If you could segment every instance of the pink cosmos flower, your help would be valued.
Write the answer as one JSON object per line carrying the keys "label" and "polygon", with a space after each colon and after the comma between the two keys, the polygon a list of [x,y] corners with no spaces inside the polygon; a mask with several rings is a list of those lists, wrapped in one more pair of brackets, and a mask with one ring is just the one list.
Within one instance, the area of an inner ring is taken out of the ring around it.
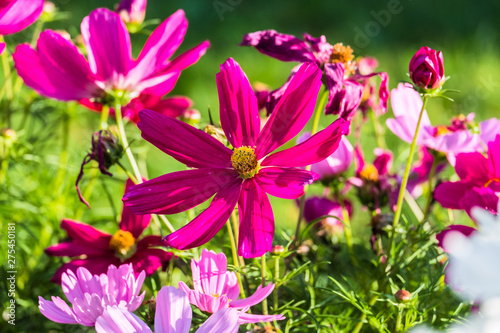
{"label": "pink cosmos flower", "polygon": [[285,319],[282,315],[258,315],[245,313],[250,307],[263,301],[274,289],[274,284],[270,284],[265,287],[259,286],[254,294],[245,299],[238,300],[240,290],[235,272],[227,272],[227,258],[223,253],[217,254],[213,251],[203,249],[199,261],[191,260],[194,289],[190,289],[184,282],[179,281],[179,289],[183,290],[187,295],[190,302],[204,312],[214,313],[227,307],[242,310],[239,314],[239,324],[248,323],[266,322]]}
{"label": "pink cosmos flower", "polygon": [[[160,97],[172,91],[182,70],[197,62],[209,46],[208,40],[170,61],[169,59],[180,45],[186,32],[188,23],[182,10],[178,10],[153,31],[137,59],[132,59],[130,37],[124,23],[118,14],[104,8],[98,8],[82,21],[81,29],[88,57],[88,62],[75,45],[54,31],[48,30],[41,33],[37,43],[37,51],[27,44],[19,45],[13,55],[17,71],[27,85],[42,95],[61,100],[81,100],[84,105],[99,109],[99,104],[108,103],[117,95],[123,95],[129,100],[139,99],[139,103],[136,107],[142,108],[143,100],[149,98],[142,95]],[[130,109],[128,118],[135,118],[139,110],[135,108],[137,100],[124,107]]]}
{"label": "pink cosmos flower", "polygon": [[[63,273],[70,269],[74,270],[81,266],[85,267],[93,274],[100,274],[106,272],[110,264],[117,266],[123,263],[131,263],[137,273],[144,271],[147,276],[151,275],[160,267],[165,264],[172,258],[172,254],[160,248],[163,244],[160,236],[151,235],[140,238],[143,231],[147,228],[151,219],[151,215],[135,215],[128,208],[124,206],[118,232],[113,235],[99,230],[89,225],[76,221],[65,219],[61,221],[61,228],[65,230],[71,240],[48,247],[45,251],[48,255],[58,256],[73,257],[71,261],[62,265],[55,274],[51,281],[59,283]],[[134,184],[129,178],[126,185],[126,190]]]}
{"label": "pink cosmos flower", "polygon": [[125,264],[116,268],[113,264],[107,268],[107,272],[99,275],[93,275],[84,267],[79,267],[76,271],[76,275],[70,268],[62,274],[62,288],[67,298],[73,305],[71,309],[60,297],[52,297],[52,301],[47,301],[43,297],[39,296],[39,309],[43,315],[54,322],[66,324],[78,324],[86,326],[94,326],[98,317],[102,315],[107,306],[116,306],[131,311],[135,311],[141,304],[144,298],[145,292],[139,295],[143,283],[145,278],[145,273],[143,270],[136,278],[132,264]]}
{"label": "pink cosmos flower", "polygon": [[217,75],[217,84],[219,93],[221,125],[229,142],[235,149],[230,149],[206,133],[177,120],[146,110],[140,112],[140,121],[138,125],[142,132],[142,137],[166,153],[193,169],[168,174],[135,186],[123,198],[124,204],[137,214],[153,213],[174,214],[193,208],[216,194],[209,207],[187,225],[166,237],[164,241],[169,246],[179,249],[189,249],[206,243],[222,228],[238,202],[240,223],[238,253],[247,258],[260,256],[271,250],[274,231],[274,222],[272,210],[267,194],[288,199],[296,199],[304,194],[303,186],[317,179],[317,175],[299,168],[323,160],[336,150],[343,134],[348,126],[344,120],[338,120],[299,145],[271,154],[275,150],[297,135],[312,115],[321,81],[321,72],[314,63],[303,64],[298,70],[265,126],[261,129],[256,97],[245,74],[233,59],[229,59],[221,66],[221,70]]}
{"label": "pink cosmos flower", "polygon": [[500,192],[500,135],[497,135],[496,139],[488,144],[488,157],[478,152],[457,154],[456,160],[455,171],[461,180],[456,182],[444,182],[438,185],[434,192],[434,197],[444,208],[461,209],[465,209],[469,214],[472,207],[477,206],[496,212],[499,199],[496,193]]}
{"label": "pink cosmos flower", "polygon": [[[246,34],[239,45],[246,46],[252,46],[262,53],[283,61],[314,62],[324,70],[327,86],[329,90],[329,100],[325,110],[326,114],[338,114],[343,118],[350,121],[354,112],[361,105],[366,80],[374,76],[380,76],[381,82],[379,89],[379,104],[377,108],[381,113],[385,113],[387,109],[387,101],[389,96],[387,72],[367,73],[355,72],[357,66],[351,48],[340,43],[332,45],[327,42],[325,36],[314,38],[308,34],[304,34],[304,41],[294,36],[279,33],[273,29]],[[269,96],[275,99],[279,90]],[[362,68],[366,69],[366,64],[362,64]]]}
{"label": "pink cosmos flower", "polygon": [[7,35],[16,33],[26,28],[38,19],[42,13],[44,4],[44,0],[4,0],[0,2],[0,35]]}
{"label": "pink cosmos flower", "polygon": [[[319,162],[312,164],[311,171],[319,175],[319,179],[327,181],[332,179],[347,171],[351,165],[353,160],[353,148],[351,144],[347,138],[343,136],[339,144],[338,149],[325,159]],[[301,143],[311,137],[310,133],[306,132],[297,139],[297,143]]]}
{"label": "pink cosmos flower", "polygon": [[[187,296],[184,292],[173,287],[164,287],[157,293],[154,326],[155,333],[189,333],[192,317],[192,310]],[[95,327],[97,333],[152,333],[151,329],[142,320],[132,313],[123,308],[115,306],[108,306],[101,316],[97,319]],[[216,333],[220,332],[237,333],[239,327],[238,320],[238,313],[236,309],[226,307],[216,312],[204,323],[199,328],[195,333]]]}

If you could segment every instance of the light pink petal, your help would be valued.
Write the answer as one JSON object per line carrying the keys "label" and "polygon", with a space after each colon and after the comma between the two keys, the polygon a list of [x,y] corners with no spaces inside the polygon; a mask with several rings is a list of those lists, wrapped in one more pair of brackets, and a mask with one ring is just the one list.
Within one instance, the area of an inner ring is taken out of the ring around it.
{"label": "light pink petal", "polygon": [[244,299],[230,301],[229,305],[231,308],[241,309],[255,305],[261,302],[269,296],[274,289],[274,284],[271,283],[264,287],[263,288],[260,284],[254,294]]}
{"label": "light pink petal", "polygon": [[191,290],[184,282],[180,281],[179,284],[179,289],[183,290],[187,295],[190,303],[196,306],[202,311],[210,313],[214,313],[220,309],[228,307],[229,302],[227,296],[223,295],[217,297],[210,294],[206,294],[197,290]]}
{"label": "light pink petal", "polygon": [[212,201],[210,206],[185,226],[173,233],[165,237],[164,241],[166,245],[178,249],[184,250],[199,246],[204,244],[214,237],[217,232],[222,228],[228,219],[237,203],[241,188],[241,179],[237,178],[236,180],[230,183],[225,187],[219,191]]}
{"label": "light pink petal", "polygon": [[458,209],[462,209],[460,202],[463,197],[464,197],[465,193],[473,187],[473,184],[463,181],[456,182],[444,182],[438,185],[434,191],[434,199],[438,202],[445,208]]}
{"label": "light pink petal", "polygon": [[139,115],[141,120],[138,125],[141,130],[143,138],[148,141],[167,154],[190,167],[199,168],[232,168],[231,161],[232,151],[208,134],[185,123],[150,110],[142,110]]}
{"label": "light pink petal", "polygon": [[43,0],[20,0],[8,1],[4,0],[0,10],[0,35],[7,35],[17,33],[30,25],[37,20],[42,13],[44,2]]}
{"label": "light pink petal", "polygon": [[478,150],[481,144],[480,136],[467,130],[460,130],[455,132],[445,134],[434,137],[429,137],[423,140],[422,144],[426,145],[428,147],[441,152],[448,153],[456,154],[464,152],[470,152]]}
{"label": "light pink petal", "polygon": [[186,293],[173,287],[163,287],[158,293],[156,300],[155,329],[155,332],[164,333],[189,333],[192,317],[192,311]]}
{"label": "light pink petal", "polygon": [[500,120],[495,118],[492,118],[485,121],[479,123],[480,132],[480,136],[483,143],[486,144],[491,141],[493,141],[498,134],[500,134]]}
{"label": "light pink petal", "polygon": [[191,49],[186,51],[175,58],[170,62],[165,70],[172,71],[181,71],[186,68],[196,63],[206,52],[210,45],[209,41],[205,41],[197,46]]}
{"label": "light pink petal", "polygon": [[93,72],[101,77],[105,81],[109,88],[125,89],[127,88],[125,80],[131,66],[131,46],[130,37],[123,21],[119,15],[105,8],[98,8],[91,12],[90,15],[84,18],[81,25],[81,30],[87,52],[88,61]]}
{"label": "light pink petal", "polygon": [[204,168],[200,169],[185,170],[171,173],[164,175],[134,186],[124,195],[123,200],[124,204],[133,212],[137,214],[152,213],[173,214],[188,210],[207,200],[222,188],[238,177],[237,171],[227,169],[220,169]]}
{"label": "light pink petal", "polygon": [[319,177],[315,174],[306,170],[295,168],[271,167],[267,167],[261,169],[257,175],[254,178],[257,184],[267,193],[276,197],[287,199],[295,199],[301,197],[304,193],[304,186],[310,184]]}
{"label": "light pink petal", "polygon": [[[131,232],[132,236],[137,239],[141,235],[144,230],[149,224],[151,220],[151,215],[147,214],[143,215],[137,215],[132,213],[128,207],[123,207],[121,219],[119,226],[120,230],[125,230]],[[134,184],[131,179],[127,179],[125,187],[125,194]]]}
{"label": "light pink petal", "polygon": [[139,317],[125,309],[117,306],[108,306],[101,316],[97,318],[95,326],[96,333],[142,333],[140,332],[148,333],[152,333],[152,332],[148,325],[142,321]]}
{"label": "light pink petal", "polygon": [[257,140],[256,156],[259,160],[297,135],[303,128],[313,113],[321,83],[321,71],[314,63],[305,63],[300,66],[297,72],[292,78],[287,88],[260,134]]}
{"label": "light pink petal", "polygon": [[233,333],[237,333],[239,328],[239,320],[238,322],[239,315],[238,311],[230,308],[225,308],[218,311],[211,316],[210,316],[208,320],[200,326],[196,333],[217,333],[222,332]]}
{"label": "light pink petal", "polygon": [[102,90],[98,85],[97,79],[91,71],[87,62],[83,56],[78,50],[75,45],[58,34],[50,30],[46,30],[40,34],[37,44],[38,51],[33,50],[28,44],[22,44],[17,47],[13,55],[16,70],[27,86],[28,86],[44,96],[61,100],[75,100],[98,97],[102,95]]}
{"label": "light pink petal", "polygon": [[269,322],[276,320],[282,320],[287,319],[282,315],[261,315],[245,313],[240,313],[239,319],[239,323],[240,325],[248,323]]}
{"label": "light pink petal", "polygon": [[296,167],[306,166],[316,163],[325,159],[333,153],[338,148],[343,135],[349,130],[349,122],[347,122],[343,119],[338,119],[327,127],[327,128],[317,133],[305,141],[293,147],[275,153],[268,156],[263,160],[262,165],[267,166]]}
{"label": "light pink petal", "polygon": [[139,82],[134,88],[136,92],[141,92],[147,94],[158,96],[162,96],[171,92],[172,89],[174,88],[181,73],[180,71],[176,71],[170,72],[171,71],[152,76]]}
{"label": "light pink petal", "polygon": [[148,39],[137,60],[134,65],[134,67],[130,72],[130,77],[134,78],[138,81],[160,74],[169,63],[169,59],[175,52],[182,42],[187,29],[188,24],[183,10],[178,10],[155,29]]}
{"label": "light pink petal", "polygon": [[244,146],[254,147],[260,130],[260,120],[256,96],[245,74],[240,67],[238,63],[230,58],[220,66],[220,71],[216,76],[219,99],[221,124],[228,140],[234,148]]}
{"label": "light pink petal", "polygon": [[193,284],[196,290],[209,295],[222,295],[223,293],[226,282],[227,266],[227,259],[224,253],[216,254],[215,252],[204,249],[203,248],[199,261],[192,259],[191,263],[193,275]]}
{"label": "light pink petal", "polygon": [[274,221],[273,212],[269,200],[265,191],[259,187],[253,179],[248,179],[243,183],[243,187],[238,202],[239,217],[240,221],[238,248],[238,254],[246,258],[251,258],[258,257],[263,255],[271,250],[274,233]]}
{"label": "light pink petal", "polygon": [[43,298],[39,295],[39,308],[42,314],[46,317],[52,321],[59,323],[68,324],[77,324],[79,323],[76,319],[75,315],[73,311],[61,298],[57,297],[52,297],[52,301],[48,301]]}

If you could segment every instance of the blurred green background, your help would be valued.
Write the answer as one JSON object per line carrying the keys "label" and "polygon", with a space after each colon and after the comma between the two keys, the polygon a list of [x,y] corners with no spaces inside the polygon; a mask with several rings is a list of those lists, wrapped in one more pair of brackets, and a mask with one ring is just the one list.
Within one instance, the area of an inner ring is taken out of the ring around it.
{"label": "blurred green background", "polygon": [[[202,122],[208,122],[207,111],[210,105],[214,115],[218,115],[218,102],[215,78],[219,65],[230,56],[239,62],[251,82],[264,82],[274,89],[283,84],[296,63],[284,63],[261,54],[252,48],[237,46],[245,33],[268,29],[299,36],[305,31],[316,37],[324,34],[331,45],[340,42],[351,45],[358,56],[371,55],[379,60],[379,70],[389,72],[391,90],[402,80],[407,80],[408,61],[423,44],[443,51],[446,75],[451,76],[445,87],[461,91],[451,94],[455,102],[437,98],[429,103],[428,112],[433,124],[448,124],[450,116],[475,112],[477,121],[500,116],[500,50],[499,45],[500,19],[500,1],[381,1],[359,0],[352,1],[244,0],[179,0],[171,1],[149,0],[146,18],[163,20],[179,8],[184,9],[190,25],[184,41],[176,55],[208,39],[212,45],[205,56],[195,65],[183,72],[172,94],[189,96],[202,114]],[[122,182],[105,176],[98,176],[94,165],[89,166],[82,185],[92,206],[90,211],[77,200],[73,185],[81,162],[90,147],[90,135],[98,129],[99,115],[79,106],[50,101],[38,110],[34,104],[33,116],[38,122],[21,134],[30,138],[29,153],[9,168],[8,191],[0,195],[0,220],[18,222],[18,266],[22,267],[18,279],[21,309],[17,318],[27,320],[13,332],[37,331],[41,320],[44,330],[60,331],[60,325],[50,323],[40,315],[36,307],[37,295],[49,296],[60,294],[60,288],[47,282],[61,261],[43,255],[43,249],[67,236],[59,228],[61,217],[74,218],[113,233],[116,229],[115,219],[121,210]],[[73,38],[78,36],[81,19],[96,7],[114,8],[114,0],[60,0],[55,2],[60,11],[70,13],[68,20],[49,23],[46,28],[67,30]],[[127,129],[135,151],[143,161],[147,159],[147,170],[150,177],[185,168],[140,138],[140,132],[130,124]],[[296,221],[298,210],[294,202],[272,198],[278,235],[282,226],[287,226],[290,234]],[[386,130],[386,140],[395,157],[393,171],[401,172],[408,155],[408,146]],[[61,172],[60,125],[69,119],[70,135],[67,171]],[[369,217],[366,212],[356,211],[354,216],[355,232],[359,231],[357,242],[367,241]],[[362,141],[366,159],[371,160],[374,145],[373,128],[369,124],[363,128]],[[34,26],[7,40],[10,51],[17,40],[30,40]],[[138,55],[146,39],[146,34],[132,35],[134,56]],[[171,218],[178,228],[185,222],[186,214]],[[122,181],[126,176],[115,167],[111,171]],[[335,118],[322,116],[321,125],[325,126]],[[382,125],[392,113],[390,109],[381,119]],[[65,326],[64,331],[80,330]],[[322,191],[317,187],[312,191]]]}

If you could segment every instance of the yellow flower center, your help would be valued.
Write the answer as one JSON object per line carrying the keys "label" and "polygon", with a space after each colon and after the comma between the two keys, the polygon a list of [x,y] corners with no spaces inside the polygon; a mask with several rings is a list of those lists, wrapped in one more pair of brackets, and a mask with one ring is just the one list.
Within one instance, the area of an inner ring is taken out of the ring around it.
{"label": "yellow flower center", "polygon": [[365,180],[370,181],[377,182],[379,177],[379,175],[378,171],[374,165],[372,164],[365,164],[362,169],[360,173],[360,177]]}
{"label": "yellow flower center", "polygon": [[330,58],[331,63],[336,63],[340,62],[344,64],[346,72],[346,74],[350,74],[350,73],[354,72],[353,60],[354,58],[353,51],[351,47],[349,46],[345,46],[341,43],[336,43],[338,44],[333,45],[333,50],[331,55]]}
{"label": "yellow flower center", "polygon": [[435,129],[434,137],[437,137],[444,134],[450,133],[450,130],[446,127],[448,126],[442,125],[438,125]]}
{"label": "yellow flower center", "polygon": [[129,251],[135,244],[135,239],[132,234],[128,231],[122,230],[118,230],[112,237],[109,244],[109,248],[114,251],[118,254],[122,256],[126,256]]}
{"label": "yellow flower center", "polygon": [[258,171],[260,167],[257,159],[255,153],[255,149],[248,146],[242,146],[235,149],[231,157],[232,166],[240,175],[244,179],[250,178],[254,176]]}

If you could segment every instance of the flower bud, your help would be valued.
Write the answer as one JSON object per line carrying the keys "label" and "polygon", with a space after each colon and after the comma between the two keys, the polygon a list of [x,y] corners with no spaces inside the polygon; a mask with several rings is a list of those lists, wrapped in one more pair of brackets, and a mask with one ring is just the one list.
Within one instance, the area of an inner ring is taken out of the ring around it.
{"label": "flower bud", "polygon": [[147,0],[123,0],[117,5],[116,11],[122,19],[126,24],[130,31],[133,26],[134,28],[132,32],[137,31],[140,25],[143,23],[145,16]]}
{"label": "flower bud", "polygon": [[414,55],[409,64],[409,71],[410,77],[414,84],[420,88],[426,90],[434,90],[440,88],[443,84],[445,80],[443,61],[443,56],[441,51],[437,51],[425,46],[424,46]]}
{"label": "flower bud", "polygon": [[400,302],[400,303],[409,301],[411,298],[411,294],[407,290],[401,289],[402,290],[398,290],[394,295],[396,301]]}
{"label": "flower bud", "polygon": [[201,115],[199,111],[195,109],[187,109],[185,110],[184,110],[180,117],[181,120],[191,125],[193,125],[198,124],[201,118]]}
{"label": "flower bud", "polygon": [[42,15],[41,16],[42,20],[46,22],[50,22],[53,21],[57,12],[57,8],[55,4],[53,2],[49,1],[45,1],[43,7]]}
{"label": "flower bud", "polygon": [[272,255],[279,255],[285,251],[284,247],[280,245],[276,245],[272,247],[271,252]]}

